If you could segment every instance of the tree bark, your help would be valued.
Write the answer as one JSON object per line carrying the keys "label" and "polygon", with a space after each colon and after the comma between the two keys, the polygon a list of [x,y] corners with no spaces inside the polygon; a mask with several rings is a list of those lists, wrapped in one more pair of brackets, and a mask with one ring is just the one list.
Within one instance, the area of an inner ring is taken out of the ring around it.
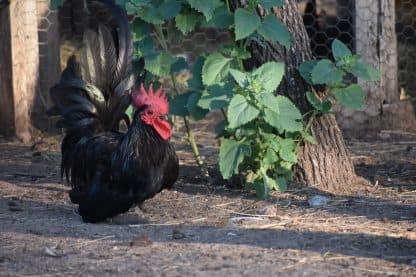
{"label": "tree bark", "polygon": [[[297,181],[321,190],[337,193],[351,192],[369,183],[363,179],[357,176],[341,132],[333,115],[324,115],[315,119],[311,126],[311,132],[318,144],[305,143],[300,149],[298,156],[298,163],[295,169],[295,174]],[[312,54],[307,33],[297,6],[297,1],[285,0],[286,4],[283,8],[275,8],[270,11],[259,9],[258,11],[261,16],[265,16],[268,12],[272,12],[284,22],[292,36],[292,45],[290,49],[286,49],[279,44],[269,42],[265,45],[260,45],[255,42],[250,43],[249,49],[253,57],[244,64],[249,69],[258,66],[268,61],[277,61],[285,63],[285,76],[276,93],[288,96],[298,107],[303,114],[311,110],[304,93],[311,89],[298,72],[297,67],[305,61],[312,59]],[[233,8],[244,6],[246,1],[240,0],[233,0]]]}
{"label": "tree bark", "polygon": [[5,131],[6,135],[16,135],[16,137],[24,142],[29,142],[31,138],[31,116],[33,100],[38,89],[39,55],[36,1],[32,0],[12,0],[10,4],[0,10],[0,37],[3,39],[0,54],[0,74],[5,76],[1,77],[0,81],[8,83],[0,85],[0,100],[5,102],[0,102],[0,117],[8,121],[0,120],[0,132]]}

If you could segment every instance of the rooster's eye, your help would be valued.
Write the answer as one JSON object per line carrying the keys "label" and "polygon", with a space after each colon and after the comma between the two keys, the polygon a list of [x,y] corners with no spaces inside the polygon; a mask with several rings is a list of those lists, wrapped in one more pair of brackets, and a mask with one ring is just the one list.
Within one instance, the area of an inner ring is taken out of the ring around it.
{"label": "rooster's eye", "polygon": [[152,114],[153,116],[153,111],[151,110],[147,110],[147,114],[151,116]]}

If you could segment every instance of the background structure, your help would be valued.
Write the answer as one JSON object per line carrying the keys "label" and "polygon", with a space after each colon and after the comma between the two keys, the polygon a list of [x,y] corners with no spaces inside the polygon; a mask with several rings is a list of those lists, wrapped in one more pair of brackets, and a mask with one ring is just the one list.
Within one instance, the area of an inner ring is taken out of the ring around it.
{"label": "background structure", "polygon": [[[345,132],[355,135],[362,135],[370,130],[391,129],[411,129],[416,127],[416,2],[411,0],[371,0],[367,1],[349,0],[297,0],[308,33],[310,37],[312,50],[315,56],[321,58],[330,57],[330,45],[333,39],[337,38],[347,44],[354,52],[363,55],[366,61],[372,64],[383,72],[381,80],[375,83],[362,84],[367,93],[366,105],[359,112],[336,108],[338,121]],[[83,0],[68,0],[57,10],[50,9],[50,0],[13,0],[10,5],[0,9],[0,36],[6,40],[6,46],[0,49],[0,132],[7,135],[14,134],[24,140],[28,140],[31,123],[42,129],[47,129],[52,124],[45,118],[45,112],[49,104],[48,91],[59,79],[60,70],[64,67],[66,58],[80,48],[83,31],[87,18]],[[185,55],[192,61],[199,54],[206,51],[213,51],[219,45],[229,40],[227,31],[205,30],[188,35],[184,40],[173,43],[171,49],[173,53]]]}

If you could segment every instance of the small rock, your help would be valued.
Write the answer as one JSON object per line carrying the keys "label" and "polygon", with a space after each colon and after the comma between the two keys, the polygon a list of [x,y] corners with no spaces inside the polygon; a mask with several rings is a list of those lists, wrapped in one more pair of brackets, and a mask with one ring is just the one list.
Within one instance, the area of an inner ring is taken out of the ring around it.
{"label": "small rock", "polygon": [[54,250],[50,248],[45,246],[42,250],[42,253],[47,256],[52,257],[60,257],[60,255],[54,251]]}
{"label": "small rock", "polygon": [[330,199],[327,197],[319,195],[316,195],[308,200],[309,205],[312,207],[319,207],[326,206],[328,202]]}
{"label": "small rock", "polygon": [[140,236],[131,241],[129,244],[132,247],[147,247],[152,245],[153,243],[153,241],[145,234],[144,234]]}
{"label": "small rock", "polygon": [[263,207],[258,210],[258,214],[260,215],[271,216],[277,216],[278,210],[276,206],[275,205],[271,205],[269,206]]}
{"label": "small rock", "polygon": [[233,217],[229,219],[229,222],[234,224],[236,223],[251,222],[262,221],[266,219],[262,217],[244,216],[240,216],[238,217]]}
{"label": "small rock", "polygon": [[111,224],[120,225],[128,225],[145,224],[149,221],[135,214],[125,213],[127,214],[120,214],[110,219],[109,220]]}
{"label": "small rock", "polygon": [[172,238],[177,240],[185,238],[186,236],[185,234],[177,230],[173,230],[172,237]]}
{"label": "small rock", "polygon": [[378,136],[382,139],[390,139],[391,137],[391,135],[387,133],[382,133],[384,132],[378,134]]}

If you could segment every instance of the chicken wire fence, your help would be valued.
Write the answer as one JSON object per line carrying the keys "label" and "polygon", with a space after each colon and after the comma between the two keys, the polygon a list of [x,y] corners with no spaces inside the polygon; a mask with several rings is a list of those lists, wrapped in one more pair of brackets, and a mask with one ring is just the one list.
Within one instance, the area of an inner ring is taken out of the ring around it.
{"label": "chicken wire fence", "polygon": [[[360,23],[375,17],[381,26],[381,20],[386,20],[382,7],[385,1],[381,0],[377,0],[377,5],[366,4],[375,1],[347,0],[298,0],[299,10],[303,17],[304,23],[311,42],[311,48],[315,57],[320,58],[326,58],[331,56],[331,52],[330,43],[336,38],[346,44],[353,52],[357,52],[357,44],[365,45],[365,40],[370,39],[366,36],[361,36],[356,32],[360,30]],[[398,66],[397,75],[400,90],[403,96],[416,96],[416,1],[412,0],[395,0],[394,21],[397,40],[397,62]],[[361,9],[360,15],[355,14],[356,9]],[[380,51],[388,51],[391,49],[380,49]],[[382,28],[379,26],[372,26],[375,28]],[[384,30],[376,30],[381,33]],[[358,8],[355,4],[359,4]]]}
{"label": "chicken wire fence", "polygon": [[416,1],[412,0],[396,0],[396,27],[398,51],[398,77],[399,85],[402,91],[402,95],[407,93],[409,95],[416,96]]}

